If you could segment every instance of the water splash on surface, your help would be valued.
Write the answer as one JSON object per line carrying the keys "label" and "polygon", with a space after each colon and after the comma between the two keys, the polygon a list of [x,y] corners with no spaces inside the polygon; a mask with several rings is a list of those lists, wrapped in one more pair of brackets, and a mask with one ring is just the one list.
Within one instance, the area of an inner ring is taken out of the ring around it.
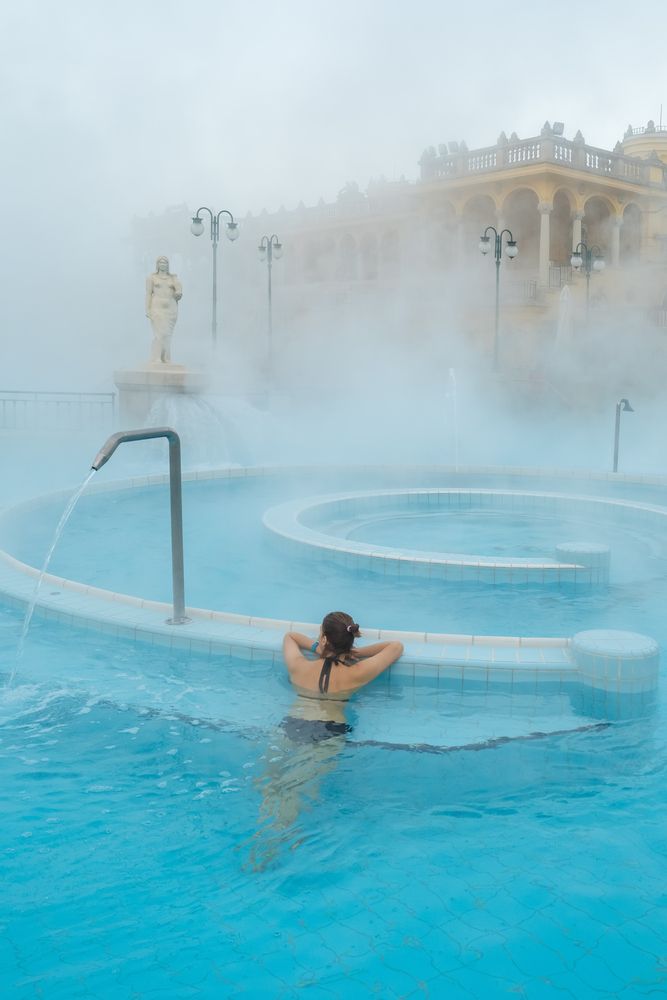
{"label": "water splash on surface", "polygon": [[53,539],[44,561],[27,610],[20,637],[14,665],[6,686],[10,688],[14,681],[18,666],[23,656],[25,641],[34,612],[42,582],[46,574],[54,551],[64,530],[65,526],[77,503],[95,473],[95,469],[91,469],[81,484],[71,496],[56,528]]}

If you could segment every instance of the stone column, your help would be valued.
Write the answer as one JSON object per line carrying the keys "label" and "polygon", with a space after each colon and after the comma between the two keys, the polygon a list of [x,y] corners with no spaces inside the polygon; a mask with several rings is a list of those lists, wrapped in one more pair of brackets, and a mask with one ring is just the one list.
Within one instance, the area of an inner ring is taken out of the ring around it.
{"label": "stone column", "polygon": [[574,250],[582,240],[582,226],[583,212],[578,211],[574,213],[572,231],[572,250]]}
{"label": "stone column", "polygon": [[540,286],[547,287],[549,283],[550,241],[550,214],[552,210],[552,206],[550,203],[542,202],[537,206],[540,213],[539,265],[539,275],[538,282]]}
{"label": "stone column", "polygon": [[617,216],[612,221],[611,246],[611,265],[616,268],[620,263],[620,231],[623,224],[623,218]]}

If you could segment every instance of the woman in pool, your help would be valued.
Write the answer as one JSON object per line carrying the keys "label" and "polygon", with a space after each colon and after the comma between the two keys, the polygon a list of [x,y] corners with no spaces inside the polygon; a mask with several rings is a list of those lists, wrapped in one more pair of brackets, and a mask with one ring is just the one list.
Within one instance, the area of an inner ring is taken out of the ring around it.
{"label": "woman in pool", "polygon": [[[283,642],[283,654],[292,684],[302,695],[312,698],[345,701],[356,691],[370,682],[395,662],[403,654],[403,644],[397,641],[381,642],[359,648],[354,648],[354,639],[360,636],[359,627],[347,613],[335,611],[326,615],[320,628],[319,637],[314,641],[301,633],[290,632],[285,635]],[[313,661],[302,654],[305,649],[315,654]]]}
{"label": "woman in pool", "polygon": [[[303,807],[311,807],[318,800],[320,783],[336,766],[351,729],[346,720],[345,709],[348,698],[384,671],[402,655],[403,645],[398,641],[380,642],[358,649],[353,643],[360,635],[359,627],[348,614],[338,611],[325,615],[317,640],[295,632],[286,633],[283,642],[283,655],[297,696],[286,715],[273,734],[266,754],[264,772],[256,779],[262,795],[258,828],[253,838],[250,860],[253,868],[262,870],[274,859],[284,843],[291,842],[293,848],[300,844],[299,818]],[[303,655],[304,650],[314,654],[314,658]]]}

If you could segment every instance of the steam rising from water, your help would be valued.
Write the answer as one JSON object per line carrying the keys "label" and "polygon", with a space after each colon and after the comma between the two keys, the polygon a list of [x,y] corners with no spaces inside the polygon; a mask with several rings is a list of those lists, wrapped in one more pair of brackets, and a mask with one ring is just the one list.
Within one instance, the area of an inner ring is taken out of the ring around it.
{"label": "steam rising from water", "polygon": [[[4,200],[3,335],[0,339],[1,389],[111,390],[114,368],[137,366],[148,357],[150,333],[143,309],[144,279],[158,253],[169,254],[185,286],[173,357],[211,374],[210,392],[240,397],[261,387],[266,355],[266,272],[256,259],[256,235],[277,216],[256,216],[263,208],[332,202],[347,180],[416,178],[418,153],[429,143],[464,137],[471,148],[488,143],[502,129],[528,136],[547,116],[564,118],[571,133],[581,127],[588,140],[611,149],[627,123],[658,116],[654,68],[662,58],[659,34],[648,29],[661,10],[657,3],[644,4],[645,18],[617,33],[612,3],[605,23],[593,9],[572,8],[581,36],[594,35],[599,43],[587,53],[587,99],[582,96],[579,50],[573,45],[567,4],[560,17],[531,8],[526,27],[486,0],[469,11],[428,4],[428,19],[406,18],[402,5],[344,0],[327,12],[296,0],[280,11],[259,0],[232,10],[207,0],[194,0],[192,22],[204,27],[193,35],[170,0],[151,10],[120,0],[112,22],[93,5],[74,2],[63,11],[35,0],[4,12],[0,48],[4,93],[0,122],[6,135]],[[489,378],[494,269],[456,244],[451,268],[424,278],[425,231],[414,218],[406,227],[402,281],[394,291],[382,287],[355,302],[345,292],[318,300],[317,287],[291,301],[286,274],[294,244],[282,231],[286,258],[274,265],[275,396],[266,419],[221,407],[230,442],[220,440],[218,415],[210,413],[216,460],[274,459],[281,461],[458,461],[474,461],[609,467],[614,404],[621,395],[631,399],[636,412],[622,424],[621,469],[663,470],[665,339],[645,326],[640,308],[598,316],[586,331],[580,322],[563,346],[552,331],[515,331],[509,318],[503,320],[500,351],[508,378],[502,387]],[[220,343],[216,355],[209,344],[211,241],[188,234],[189,214],[202,204],[231,209],[242,225],[240,240],[220,247]],[[536,339],[544,339],[537,381],[512,370]],[[447,382],[449,369],[457,371],[459,434],[452,434]],[[508,70],[512,85],[497,87],[500,52],[520,53],[520,67]],[[471,301],[480,307],[479,333],[472,335],[462,318]],[[152,238],[137,239],[134,220],[151,216],[156,224]],[[185,464],[203,461],[193,445]],[[198,424],[202,408],[180,422]],[[43,480],[43,465],[32,470],[35,484]]]}

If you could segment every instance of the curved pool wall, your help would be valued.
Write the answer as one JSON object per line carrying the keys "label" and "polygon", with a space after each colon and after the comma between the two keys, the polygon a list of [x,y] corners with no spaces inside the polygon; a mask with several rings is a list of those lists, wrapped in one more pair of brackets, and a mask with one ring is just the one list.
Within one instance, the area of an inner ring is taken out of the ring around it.
{"label": "curved pool wall", "polygon": [[[538,637],[411,632],[363,627],[367,641],[395,638],[404,642],[405,653],[391,671],[418,684],[420,678],[437,679],[439,685],[471,688],[501,685],[505,690],[568,691],[578,709],[592,717],[619,718],[645,714],[654,704],[659,664],[659,645],[649,637],[621,630],[591,630],[564,637]],[[166,624],[172,605],[105,589],[46,573],[39,592],[35,613],[39,616],[153,644],[245,659],[280,660],[282,634],[288,629],[317,634],[318,623],[293,621],[187,607],[191,622],[178,626]],[[24,607],[32,600],[40,570],[17,559],[5,551],[0,551],[0,593],[9,604]],[[544,478],[557,476],[665,487],[667,480],[662,477],[625,477],[544,470],[482,468],[433,470],[459,477],[480,474]],[[640,502],[609,500],[606,510],[612,518],[640,517],[644,524],[667,526],[667,508]],[[280,467],[208,470],[184,475],[186,481],[256,477],[305,471]],[[154,475],[89,486],[89,493],[111,493],[168,484],[168,475]],[[69,492],[39,497],[0,513],[0,529],[8,518],[38,513],[46,502],[67,501]],[[480,490],[399,491],[403,494],[481,494]],[[483,491],[490,498],[519,495],[518,491]],[[342,502],[356,502],[361,498],[344,494]],[[594,498],[575,496],[575,502],[590,503]],[[551,499],[568,500],[566,494],[550,494]],[[323,502],[341,502],[341,498],[326,497]],[[375,491],[366,491],[362,503]]]}
{"label": "curved pool wall", "polygon": [[384,546],[335,537],[323,529],[332,518],[369,516],[383,509],[413,514],[418,511],[445,512],[478,509],[505,513],[594,514],[606,521],[623,520],[628,502],[545,492],[447,488],[437,489],[378,490],[320,496],[292,501],[272,507],[264,514],[263,525],[292,552],[297,549],[326,557],[350,568],[404,576],[495,584],[546,583],[603,584],[609,582],[609,548],[585,542],[568,542],[555,538],[553,548],[556,558],[501,557],[472,553],[450,553]]}

